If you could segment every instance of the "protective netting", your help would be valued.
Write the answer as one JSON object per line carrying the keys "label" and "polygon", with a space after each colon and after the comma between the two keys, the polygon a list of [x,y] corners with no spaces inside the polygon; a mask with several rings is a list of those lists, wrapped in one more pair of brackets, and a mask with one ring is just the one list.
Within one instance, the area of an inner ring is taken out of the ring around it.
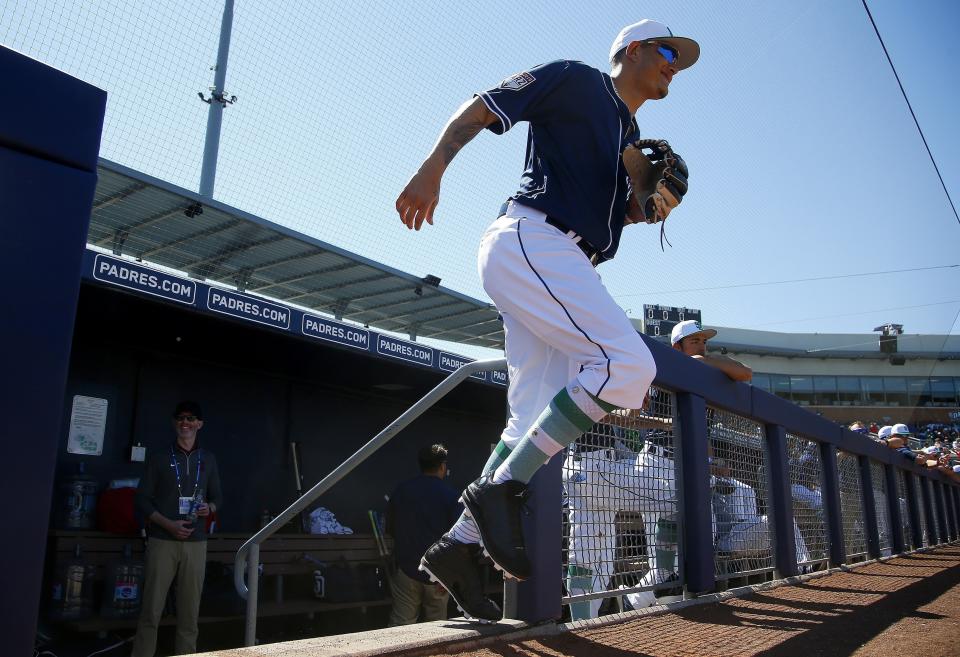
{"label": "protective netting", "polygon": [[840,451],[837,457],[842,526],[846,555],[848,561],[863,557],[867,551],[867,546],[863,512],[861,480],[858,459],[856,455]]}
{"label": "protective netting", "polygon": [[711,497],[715,574],[718,580],[774,569],[771,521],[767,513],[768,501],[765,455],[765,442],[762,426],[755,421],[717,408],[707,408],[711,482]]}
{"label": "protective netting", "polygon": [[678,593],[683,580],[680,568],[679,545],[680,530],[676,480],[673,394],[653,387],[648,410],[612,414],[578,439],[568,450],[563,469],[563,485],[566,499],[564,513],[564,602],[569,604],[572,619],[581,619],[599,616],[605,598],[623,595],[626,603],[635,608],[662,603]]}
{"label": "protective netting", "polygon": [[[825,562],[828,557],[828,539],[822,495],[822,463],[818,443],[787,433],[788,461],[794,519],[798,538],[797,560],[803,567]],[[799,548],[801,539],[803,543],[803,551]]]}
{"label": "protective netting", "polygon": [[891,529],[888,495],[885,469],[883,465],[871,460],[870,465],[871,475],[879,538],[879,545],[882,556],[889,556],[892,552],[893,541]]}
{"label": "protective netting", "polygon": [[901,523],[901,527],[903,538],[903,544],[905,549],[914,549],[913,534],[908,504],[906,479],[907,473],[901,469],[896,469],[897,492],[900,511]]}

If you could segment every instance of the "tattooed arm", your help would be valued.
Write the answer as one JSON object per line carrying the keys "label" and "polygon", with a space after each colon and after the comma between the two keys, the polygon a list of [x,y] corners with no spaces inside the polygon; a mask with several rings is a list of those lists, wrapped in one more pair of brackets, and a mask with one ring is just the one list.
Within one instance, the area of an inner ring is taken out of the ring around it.
{"label": "tattooed arm", "polygon": [[498,119],[480,99],[475,97],[462,105],[451,117],[431,152],[401,193],[396,202],[396,208],[402,222],[410,229],[420,230],[424,221],[433,225],[433,213],[439,200],[441,178],[447,167],[459,151],[482,130]]}

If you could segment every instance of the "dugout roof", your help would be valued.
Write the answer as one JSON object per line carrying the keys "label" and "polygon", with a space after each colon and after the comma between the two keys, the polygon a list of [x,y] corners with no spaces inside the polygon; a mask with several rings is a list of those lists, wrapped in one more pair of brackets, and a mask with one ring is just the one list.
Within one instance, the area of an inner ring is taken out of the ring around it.
{"label": "dugout roof", "polygon": [[505,336],[496,309],[491,305],[376,262],[195,193],[101,158],[98,165],[98,179],[87,244],[185,273],[190,277],[225,284],[242,291],[391,332],[501,349]]}

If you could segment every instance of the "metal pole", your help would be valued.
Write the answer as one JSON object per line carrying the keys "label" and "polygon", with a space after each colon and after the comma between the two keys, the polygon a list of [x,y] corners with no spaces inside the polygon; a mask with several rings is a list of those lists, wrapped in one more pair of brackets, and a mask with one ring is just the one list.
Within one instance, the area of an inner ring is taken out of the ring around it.
{"label": "metal pole", "polygon": [[820,443],[823,483],[823,498],[824,506],[827,512],[827,526],[829,538],[829,546],[831,566],[837,567],[846,562],[846,556],[841,511],[838,466],[837,462],[836,447],[829,443]]}
{"label": "metal pole", "polygon": [[786,446],[787,446],[786,431],[782,425],[766,424],[765,429],[768,470],[767,485],[770,501],[768,513],[773,519],[772,526],[774,537],[774,549],[775,565],[781,578],[798,575],[798,571],[790,475]]}
{"label": "metal pole", "polygon": [[257,542],[250,546],[246,567],[248,587],[246,608],[245,646],[254,646],[256,642],[256,632],[259,579],[259,555],[260,547]]}
{"label": "metal pole", "polygon": [[712,591],[716,584],[715,576],[710,495],[710,473],[707,459],[709,442],[707,428],[706,403],[703,397],[689,393],[676,393],[676,413],[681,434],[682,445],[680,451],[681,478],[680,497],[683,542],[680,547],[684,556],[684,581],[686,590],[692,594],[699,594]]}
{"label": "metal pole", "polygon": [[223,112],[226,104],[223,100],[224,87],[232,28],[233,14],[233,0],[225,0],[215,72],[214,85],[209,102],[208,117],[199,191],[200,196],[212,198],[215,181]]}
{"label": "metal pole", "polygon": [[247,600],[246,628],[246,646],[254,646],[257,613],[256,578],[244,582],[244,572],[254,564],[254,569],[259,563],[259,545],[355,468],[417,418],[428,410],[460,383],[474,373],[503,369],[507,366],[505,358],[470,362],[457,369],[405,412],[298,499],[240,547],[235,558],[234,581],[235,588],[241,597]]}

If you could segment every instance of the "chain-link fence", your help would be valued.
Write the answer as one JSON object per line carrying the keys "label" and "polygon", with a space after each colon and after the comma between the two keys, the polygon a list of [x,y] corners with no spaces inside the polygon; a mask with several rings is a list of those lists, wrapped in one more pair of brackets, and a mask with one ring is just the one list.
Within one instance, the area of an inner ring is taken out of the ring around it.
{"label": "chain-link fence", "polygon": [[887,486],[885,469],[883,465],[874,461],[870,461],[871,477],[879,538],[879,546],[882,557],[892,555],[893,539],[890,517]]}
{"label": "chain-link fence", "polygon": [[837,458],[840,496],[841,514],[844,542],[848,561],[862,559],[867,554],[867,545],[864,520],[859,463],[857,456],[840,450]]}
{"label": "chain-link fence", "polygon": [[606,609],[604,598],[625,596],[621,603],[640,608],[663,602],[665,596],[682,586],[679,553],[680,528],[676,478],[674,421],[672,393],[654,387],[647,411],[614,413],[582,436],[569,448],[563,469],[565,498],[564,529],[565,563],[564,584],[567,594],[562,600],[569,604],[572,619],[594,618]]}
{"label": "chain-link fence", "polygon": [[822,493],[822,462],[818,443],[787,433],[787,448],[793,512],[795,527],[798,563],[804,571],[823,564],[828,560],[828,539]]}
{"label": "chain-link fence", "polygon": [[713,407],[707,409],[711,481],[712,527],[713,531],[715,575],[718,580],[773,570],[772,529],[767,511],[768,501],[765,455],[765,440],[762,426],[756,421]]}

